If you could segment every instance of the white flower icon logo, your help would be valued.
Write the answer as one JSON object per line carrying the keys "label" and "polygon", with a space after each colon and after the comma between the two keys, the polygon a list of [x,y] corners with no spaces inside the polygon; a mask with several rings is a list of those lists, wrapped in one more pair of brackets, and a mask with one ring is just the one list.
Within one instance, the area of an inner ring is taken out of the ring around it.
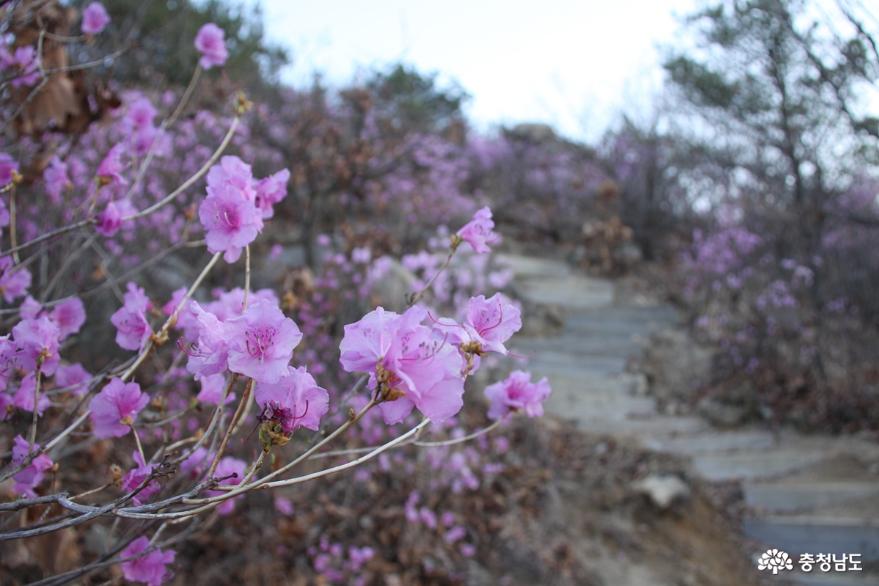
{"label": "white flower icon logo", "polygon": [[774,576],[780,571],[793,569],[792,561],[786,552],[774,548],[768,550],[762,554],[758,560],[757,566],[759,571],[770,570]]}

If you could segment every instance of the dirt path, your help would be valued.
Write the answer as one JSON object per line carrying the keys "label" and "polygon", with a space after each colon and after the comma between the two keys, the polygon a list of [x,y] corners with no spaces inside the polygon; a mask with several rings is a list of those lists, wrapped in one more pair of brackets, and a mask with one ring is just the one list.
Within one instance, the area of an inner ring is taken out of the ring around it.
{"label": "dirt path", "polygon": [[[623,294],[612,280],[586,277],[559,261],[514,255],[505,256],[516,274],[515,287],[526,303],[557,308],[565,316],[560,332],[523,338],[514,349],[529,357],[529,370],[550,378],[554,391],[548,406],[549,413],[576,420],[583,429],[634,441],[649,449],[666,452],[689,460],[693,471],[707,481],[740,481],[746,506],[743,527],[745,535],[754,541],[753,555],[771,546],[791,553],[795,565],[800,553],[860,553],[864,567],[873,571],[821,572],[817,567],[810,573],[784,572],[786,579],[796,585],[879,585],[879,451],[879,445],[858,438],[800,434],[789,430],[772,432],[760,427],[719,430],[700,417],[663,415],[647,391],[642,377],[625,372],[627,361],[638,353],[652,331],[677,326],[678,316],[674,309],[657,301]],[[785,584],[781,575],[764,579],[771,584]]]}

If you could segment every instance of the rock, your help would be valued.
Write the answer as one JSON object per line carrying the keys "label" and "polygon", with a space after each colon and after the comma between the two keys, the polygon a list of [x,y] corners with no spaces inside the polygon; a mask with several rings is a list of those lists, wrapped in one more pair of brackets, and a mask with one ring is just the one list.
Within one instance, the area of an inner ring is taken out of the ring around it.
{"label": "rock", "polygon": [[633,483],[632,487],[636,493],[646,496],[654,506],[661,510],[665,510],[677,502],[682,502],[689,499],[691,492],[689,487],[681,478],[676,475],[651,474],[644,478]]}
{"label": "rock", "polygon": [[722,427],[734,427],[743,423],[748,418],[748,409],[741,405],[724,402],[714,398],[709,397],[700,401],[697,408],[698,412],[715,425]]}
{"label": "rock", "polygon": [[386,263],[386,272],[375,284],[372,290],[372,294],[377,297],[378,302],[390,307],[404,306],[409,295],[413,290],[416,279],[415,275],[395,259],[387,258]]}
{"label": "rock", "polygon": [[557,137],[555,132],[551,126],[543,123],[521,123],[508,130],[510,134],[517,138],[539,143],[554,141]]}
{"label": "rock", "polygon": [[640,369],[648,377],[653,395],[663,402],[677,400],[686,403],[692,397],[693,391],[702,387],[710,381],[712,361],[712,352],[696,343],[685,331],[669,327],[653,334],[645,347]]}

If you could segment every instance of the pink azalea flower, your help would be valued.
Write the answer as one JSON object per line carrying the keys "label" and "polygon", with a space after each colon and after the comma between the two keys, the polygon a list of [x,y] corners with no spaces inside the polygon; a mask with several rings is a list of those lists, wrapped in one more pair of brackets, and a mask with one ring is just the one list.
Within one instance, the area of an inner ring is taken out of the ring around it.
{"label": "pink azalea flower", "polygon": [[16,48],[12,56],[10,65],[18,70],[19,74],[11,81],[12,87],[30,87],[37,83],[40,77],[37,59],[37,52],[35,47],[29,45]]}
{"label": "pink azalea flower", "polygon": [[[179,307],[187,291],[187,287],[181,287],[173,292],[170,299],[162,308],[163,315],[169,316],[173,314]],[[178,318],[186,312],[187,307],[185,304],[178,313]]]}
{"label": "pink azalea flower", "polygon": [[199,63],[201,67],[207,70],[215,66],[222,66],[226,61],[228,57],[228,51],[225,45],[224,36],[224,31],[214,23],[207,23],[200,28],[196,36],[194,44],[196,49],[202,54]]}
{"label": "pink azalea flower", "polygon": [[386,424],[401,422],[416,407],[426,416],[436,421],[443,421],[457,414],[463,406],[463,359],[455,347],[449,344],[434,330],[421,324],[428,314],[422,306],[411,308],[401,315],[378,308],[354,324],[346,325],[343,339],[340,345],[340,362],[347,372],[365,372],[370,374],[370,388],[375,389],[380,383],[393,399],[383,401],[379,406]]}
{"label": "pink azalea flower", "polygon": [[106,237],[112,237],[119,231],[123,224],[125,218],[135,213],[136,211],[128,199],[109,202],[106,207],[96,218],[96,231],[100,234]]}
{"label": "pink azalea flower", "polygon": [[276,495],[273,500],[274,507],[276,511],[285,516],[292,516],[294,512],[294,506],[292,501],[288,498]]}
{"label": "pink azalea flower", "polygon": [[125,383],[120,379],[115,377],[91,400],[90,407],[94,435],[98,438],[121,437],[127,434],[130,428],[128,421],[133,421],[137,415],[149,402],[149,396],[141,391],[140,386],[136,383]]}
{"label": "pink azalea flower", "polygon": [[71,187],[72,184],[69,178],[67,165],[55,156],[43,173],[43,177],[45,184],[47,193],[51,196],[56,203],[60,203],[60,198],[64,191]]}
{"label": "pink azalea flower", "polygon": [[92,2],[83,10],[81,27],[83,33],[87,35],[93,35],[98,34],[103,31],[106,26],[110,21],[110,17],[102,4],[98,2]]}
{"label": "pink azalea flower", "polygon": [[150,100],[142,96],[135,99],[130,103],[126,114],[126,118],[135,129],[139,129],[152,126],[157,112]]}
{"label": "pink azalea flower", "polygon": [[219,162],[210,169],[207,175],[207,191],[209,195],[215,190],[222,190],[231,186],[242,198],[251,201],[255,201],[257,192],[251,166],[236,156],[222,156]]}
{"label": "pink azalea flower", "polygon": [[79,332],[86,319],[85,309],[82,301],[76,296],[64,299],[55,305],[49,314],[49,318],[56,324],[59,330],[59,339],[62,340],[75,333]]}
{"label": "pink azalea flower", "polygon": [[492,212],[488,207],[484,207],[476,212],[472,220],[466,224],[457,232],[457,236],[463,241],[468,243],[476,253],[482,254],[491,252],[490,246],[500,242],[500,236],[493,231],[495,225],[492,219]]}
{"label": "pink azalea flower", "polygon": [[285,435],[292,434],[297,428],[302,427],[315,431],[319,429],[320,419],[328,412],[329,398],[328,392],[317,385],[314,378],[306,371],[305,367],[294,368],[288,367],[287,372],[275,383],[262,382],[256,385],[254,395],[256,402],[262,409],[260,419],[266,421],[277,421],[281,426]]}
{"label": "pink azalea flower", "polygon": [[156,549],[144,554],[150,546],[149,539],[144,535],[132,541],[121,553],[122,559],[137,558],[121,563],[122,572],[126,580],[143,583],[149,586],[159,586],[170,576],[166,566],[174,562],[176,553],[170,550],[163,551]]}
{"label": "pink azalea flower", "polygon": [[187,308],[193,324],[192,331],[186,331],[190,344],[185,350],[188,356],[187,371],[199,377],[211,376],[225,372],[227,368],[228,356],[228,350],[227,341],[230,336],[229,327],[211,312],[204,310],[196,301],[191,301]]}
{"label": "pink azalea flower", "polygon": [[[9,380],[14,373],[17,367],[17,355],[18,351],[15,344],[11,339],[9,335],[4,336],[0,336],[0,390],[6,390]],[[4,406],[10,408],[11,402],[7,396],[7,401]],[[4,413],[0,412],[0,418],[3,418]],[[0,395],[0,397],[5,397],[5,395]]]}
{"label": "pink azalea flower", "polygon": [[[126,494],[133,492],[139,488],[144,484],[153,472],[154,466],[146,463],[138,450],[136,450],[131,454],[137,466],[128,471],[123,478],[121,485],[122,491]],[[161,486],[157,480],[153,479],[147,485],[140,489],[132,499],[135,505],[139,505],[147,502],[149,498],[161,490]]]}
{"label": "pink azalea flower", "polygon": [[[225,457],[220,460],[214,473],[214,478],[223,479],[217,484],[220,486],[234,486],[240,484],[245,474],[246,462],[233,457]],[[242,497],[238,496],[224,501],[216,507],[218,512],[222,517],[229,514],[235,509],[235,501]],[[210,490],[205,492],[209,496],[217,496],[224,493],[224,491]]]}
{"label": "pink azalea flower", "polygon": [[79,363],[66,365],[59,365],[55,373],[55,383],[58,388],[68,389],[72,393],[77,396],[82,396],[88,391],[88,383],[92,380],[92,375]]}
{"label": "pink azalea flower", "polygon": [[209,194],[202,202],[199,208],[199,217],[206,233],[206,243],[209,251],[213,253],[223,252],[225,261],[232,263],[238,260],[244,247],[251,243],[261,231],[263,224],[261,212],[257,208],[253,200],[246,199],[241,191],[229,183],[209,189]]}
{"label": "pink azalea flower", "polygon": [[548,381],[545,377],[536,383],[532,383],[530,373],[519,371],[514,371],[504,380],[486,387],[485,394],[490,403],[488,414],[489,418],[496,420],[506,416],[511,412],[521,411],[530,417],[543,416],[543,403],[551,393],[551,388]]}
{"label": "pink azalea flower", "polygon": [[213,456],[208,450],[200,446],[181,463],[181,472],[188,475],[193,479],[198,478],[204,471],[211,461]]}
{"label": "pink azalea flower", "polygon": [[[223,401],[223,397],[227,384],[226,377],[222,374],[212,374],[214,375],[205,376],[199,379],[201,389],[197,396],[197,400],[203,403],[215,405],[220,405]],[[226,397],[225,403],[229,403],[235,401],[235,392],[230,392],[228,397]]]}
{"label": "pink azalea flower", "polygon": [[275,383],[286,373],[293,351],[302,338],[302,334],[293,320],[285,316],[278,306],[256,299],[240,317],[234,318],[228,321],[229,334],[228,366],[231,371],[250,377],[259,382]]}
{"label": "pink azalea flower", "polygon": [[12,331],[16,349],[16,361],[19,368],[28,371],[36,370],[38,362],[41,362],[40,370],[44,373],[49,375],[53,374],[60,360],[59,351],[59,343],[60,333],[57,325],[45,315],[34,319],[24,319],[15,326]]}
{"label": "pink azalea flower", "polygon": [[16,299],[23,296],[31,284],[31,274],[28,269],[21,267],[15,267],[11,257],[7,256],[5,257],[0,257],[0,292],[7,303],[11,303]]}
{"label": "pink azalea flower", "polygon": [[[44,473],[52,468],[54,464],[47,454],[41,454],[33,459],[30,464],[13,477],[15,493],[30,497],[36,497],[34,489],[41,483],[44,477]],[[12,464],[17,466],[24,462],[30,454],[41,449],[38,444],[34,445],[32,450],[30,444],[20,434],[14,438],[14,445],[12,451]]]}
{"label": "pink azalea flower", "polygon": [[18,164],[8,153],[0,152],[0,188],[4,187],[11,183],[16,172],[18,172]]}
{"label": "pink azalea flower", "polygon": [[122,161],[123,147],[122,143],[113,146],[98,166],[97,172],[97,176],[102,183],[106,185],[125,185],[128,183],[121,174],[124,169]]}
{"label": "pink azalea flower", "polygon": [[478,344],[480,351],[491,351],[506,355],[507,350],[504,344],[513,334],[521,329],[522,325],[520,310],[499,292],[487,299],[482,295],[471,298],[468,302],[465,318],[463,326],[470,341]]}
{"label": "pink azalea flower", "polygon": [[22,319],[34,319],[38,317],[42,311],[42,305],[31,296],[27,295],[25,299],[19,307],[19,314]]}
{"label": "pink azalea flower", "polygon": [[[22,380],[18,389],[13,397],[12,404],[16,407],[24,411],[33,412],[34,408],[34,393],[36,382],[36,376],[33,372],[26,375]],[[37,405],[37,412],[38,416],[42,416],[45,410],[50,405],[50,401],[45,393],[40,393]]]}
{"label": "pink azalea flower", "polygon": [[287,184],[291,175],[287,169],[283,169],[266,178],[261,179],[256,185],[256,196],[255,200],[256,206],[261,210],[263,219],[272,218],[274,213],[273,206],[283,200],[287,194]]}
{"label": "pink azalea flower", "polygon": [[[217,300],[209,304],[206,308],[216,315],[220,320],[225,321],[241,315],[243,311],[244,290],[239,287],[228,291],[224,291],[219,289],[212,291]],[[280,300],[272,289],[261,289],[256,291],[252,291],[249,297],[252,301],[256,302],[260,300],[273,305],[280,305]]]}
{"label": "pink azalea flower", "polygon": [[111,316],[111,323],[117,328],[116,341],[121,348],[129,350],[139,350],[149,338],[152,333],[151,328],[146,318],[146,313],[150,307],[150,302],[144,291],[135,284],[130,282],[127,286],[127,291],[124,296],[124,305]]}
{"label": "pink azalea flower", "polygon": [[111,237],[116,234],[121,227],[122,223],[122,216],[121,212],[117,207],[115,202],[111,201],[107,205],[105,209],[97,216],[96,231],[100,234],[106,237]]}

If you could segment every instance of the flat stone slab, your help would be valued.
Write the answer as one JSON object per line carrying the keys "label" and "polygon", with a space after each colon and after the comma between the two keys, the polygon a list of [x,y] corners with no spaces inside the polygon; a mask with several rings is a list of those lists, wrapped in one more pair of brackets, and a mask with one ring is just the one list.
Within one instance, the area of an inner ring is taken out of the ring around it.
{"label": "flat stone slab", "polygon": [[609,306],[613,303],[614,295],[614,287],[611,281],[578,276],[556,276],[537,279],[521,280],[516,286],[519,293],[527,300],[533,303],[543,305],[551,305],[577,309],[584,309]]}
{"label": "flat stone slab", "polygon": [[776,445],[776,440],[772,433],[762,430],[746,430],[724,431],[711,429],[703,433],[673,438],[664,443],[660,449],[665,452],[683,456],[693,456],[726,452],[749,451],[761,451]]}
{"label": "flat stone slab", "polygon": [[526,256],[508,253],[502,253],[497,255],[500,262],[508,266],[513,272],[515,276],[520,277],[553,276],[557,277],[571,274],[571,269],[567,263],[557,260]]}
{"label": "flat stone slab", "polygon": [[860,553],[863,562],[879,561],[879,525],[871,525],[860,519],[851,520],[811,518],[785,518],[762,517],[745,519],[743,523],[743,529],[746,536],[767,546],[784,550],[790,554],[813,553],[841,554],[846,553]]}
{"label": "flat stone slab", "polygon": [[745,502],[749,507],[773,513],[811,512],[832,507],[838,508],[850,503],[858,512],[864,512],[863,504],[870,502],[879,503],[879,482],[859,481],[839,481],[829,480],[817,482],[793,482],[789,481],[771,482],[751,482],[744,485]]}
{"label": "flat stone slab", "polygon": [[788,448],[748,452],[724,453],[710,453],[697,455],[692,458],[693,468],[705,478],[712,481],[743,480],[777,477],[834,456],[830,452],[819,450],[812,450]]}

